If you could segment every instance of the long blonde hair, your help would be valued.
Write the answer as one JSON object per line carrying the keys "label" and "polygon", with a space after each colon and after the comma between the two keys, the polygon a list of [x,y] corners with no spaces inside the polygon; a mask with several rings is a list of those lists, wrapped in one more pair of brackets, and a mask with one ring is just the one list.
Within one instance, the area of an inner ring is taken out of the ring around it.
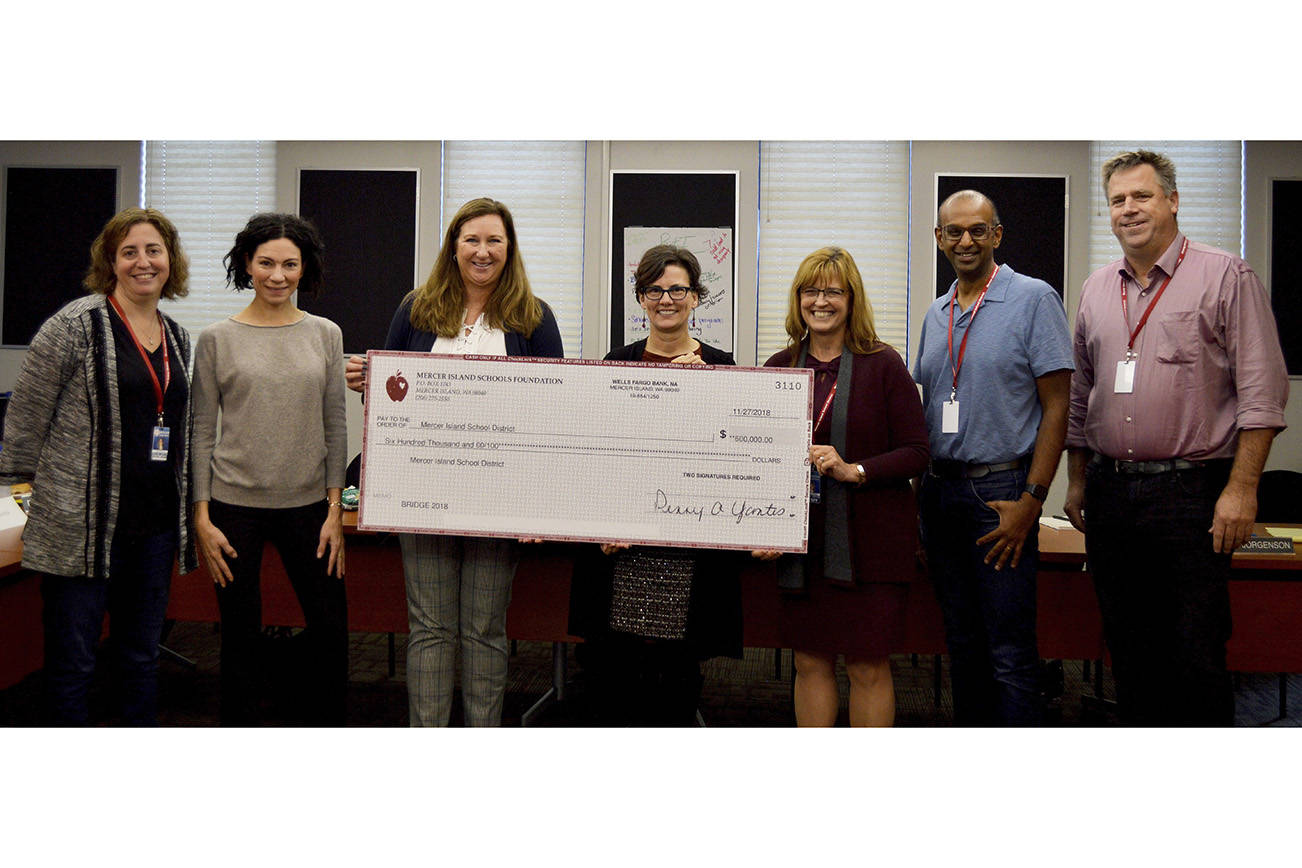
{"label": "long blonde hair", "polygon": [[460,231],[466,222],[481,216],[496,215],[501,218],[507,234],[507,258],[497,286],[489,298],[484,314],[488,326],[530,337],[543,318],[543,304],[533,295],[518,245],[512,216],[504,204],[490,198],[478,198],[465,202],[448,225],[436,263],[425,283],[407,295],[411,300],[410,322],[418,329],[446,337],[454,336],[461,326],[465,307],[464,286],[456,259],[456,249]]}
{"label": "long blonde hair", "polygon": [[839,247],[827,246],[808,255],[799,266],[791,287],[785,327],[789,339],[787,348],[790,352],[790,366],[796,366],[799,355],[799,347],[808,335],[808,329],[801,314],[800,290],[821,283],[825,285],[835,279],[850,292],[845,344],[853,354],[869,354],[881,350],[885,345],[879,341],[875,328],[872,310],[859,270],[849,252]]}

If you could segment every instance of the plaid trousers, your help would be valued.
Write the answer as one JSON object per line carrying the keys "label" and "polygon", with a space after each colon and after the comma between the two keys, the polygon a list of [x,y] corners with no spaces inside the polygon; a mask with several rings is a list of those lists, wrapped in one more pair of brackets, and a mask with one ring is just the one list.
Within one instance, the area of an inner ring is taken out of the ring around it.
{"label": "plaid trousers", "polygon": [[458,639],[462,655],[462,693],[466,726],[500,726],[507,675],[508,642],[505,628],[512,583],[519,557],[516,541],[507,539],[403,533],[399,535],[403,558],[410,633],[407,651],[407,670],[410,726],[445,726],[449,724],[455,676],[455,656]]}

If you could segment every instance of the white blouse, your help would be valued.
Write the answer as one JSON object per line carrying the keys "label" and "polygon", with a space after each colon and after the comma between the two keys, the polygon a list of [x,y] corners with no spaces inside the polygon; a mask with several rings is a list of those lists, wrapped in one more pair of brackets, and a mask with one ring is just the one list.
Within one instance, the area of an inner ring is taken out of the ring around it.
{"label": "white blouse", "polygon": [[504,331],[488,326],[485,320],[485,316],[482,312],[472,325],[461,328],[455,337],[437,337],[431,350],[432,353],[465,355],[470,354],[507,356]]}

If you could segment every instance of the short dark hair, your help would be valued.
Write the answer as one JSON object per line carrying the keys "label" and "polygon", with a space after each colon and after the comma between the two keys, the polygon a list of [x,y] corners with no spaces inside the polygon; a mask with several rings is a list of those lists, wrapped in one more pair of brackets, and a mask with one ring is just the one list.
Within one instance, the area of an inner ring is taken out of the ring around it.
{"label": "short dark hair", "polygon": [[647,250],[642,256],[635,273],[635,295],[640,301],[644,288],[652,284],[662,276],[667,267],[674,265],[681,267],[687,272],[689,279],[689,289],[697,293],[698,297],[703,298],[707,295],[707,291],[700,281],[701,268],[696,256],[690,251],[684,248],[666,244],[655,246]]}
{"label": "short dark hair", "polygon": [[226,282],[237,290],[252,288],[252,280],[247,268],[247,262],[262,244],[283,238],[289,240],[299,248],[303,270],[297,289],[299,293],[309,298],[317,297],[323,289],[324,269],[324,246],[320,233],[311,222],[294,214],[280,213],[261,213],[253,216],[236,237],[234,245],[223,259],[226,270]]}
{"label": "short dark hair", "polygon": [[188,294],[189,261],[181,246],[178,232],[173,223],[160,212],[151,208],[128,208],[121,211],[108,221],[94,241],[91,248],[91,263],[83,282],[85,288],[95,293],[108,294],[115,288],[117,279],[114,269],[116,251],[133,226],[147,222],[158,231],[164,242],[169,257],[169,276],[161,292],[161,297],[171,299],[181,298]]}

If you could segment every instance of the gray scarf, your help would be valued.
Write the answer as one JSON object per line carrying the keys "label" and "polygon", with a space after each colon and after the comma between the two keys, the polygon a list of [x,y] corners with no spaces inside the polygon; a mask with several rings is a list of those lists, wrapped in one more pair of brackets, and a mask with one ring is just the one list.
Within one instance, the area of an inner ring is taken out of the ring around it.
{"label": "gray scarf", "polygon": [[[822,480],[822,496],[825,507],[823,569],[824,576],[833,581],[848,584],[855,583],[850,559],[848,510],[849,504],[845,486],[826,475]],[[841,355],[836,384],[836,394],[833,400],[830,439],[838,454],[845,458],[848,406],[852,392],[853,353],[846,347]],[[806,555],[782,555],[777,562],[778,585],[781,590],[797,592],[806,590]],[[805,367],[807,358],[807,344],[802,346],[796,367]]]}

